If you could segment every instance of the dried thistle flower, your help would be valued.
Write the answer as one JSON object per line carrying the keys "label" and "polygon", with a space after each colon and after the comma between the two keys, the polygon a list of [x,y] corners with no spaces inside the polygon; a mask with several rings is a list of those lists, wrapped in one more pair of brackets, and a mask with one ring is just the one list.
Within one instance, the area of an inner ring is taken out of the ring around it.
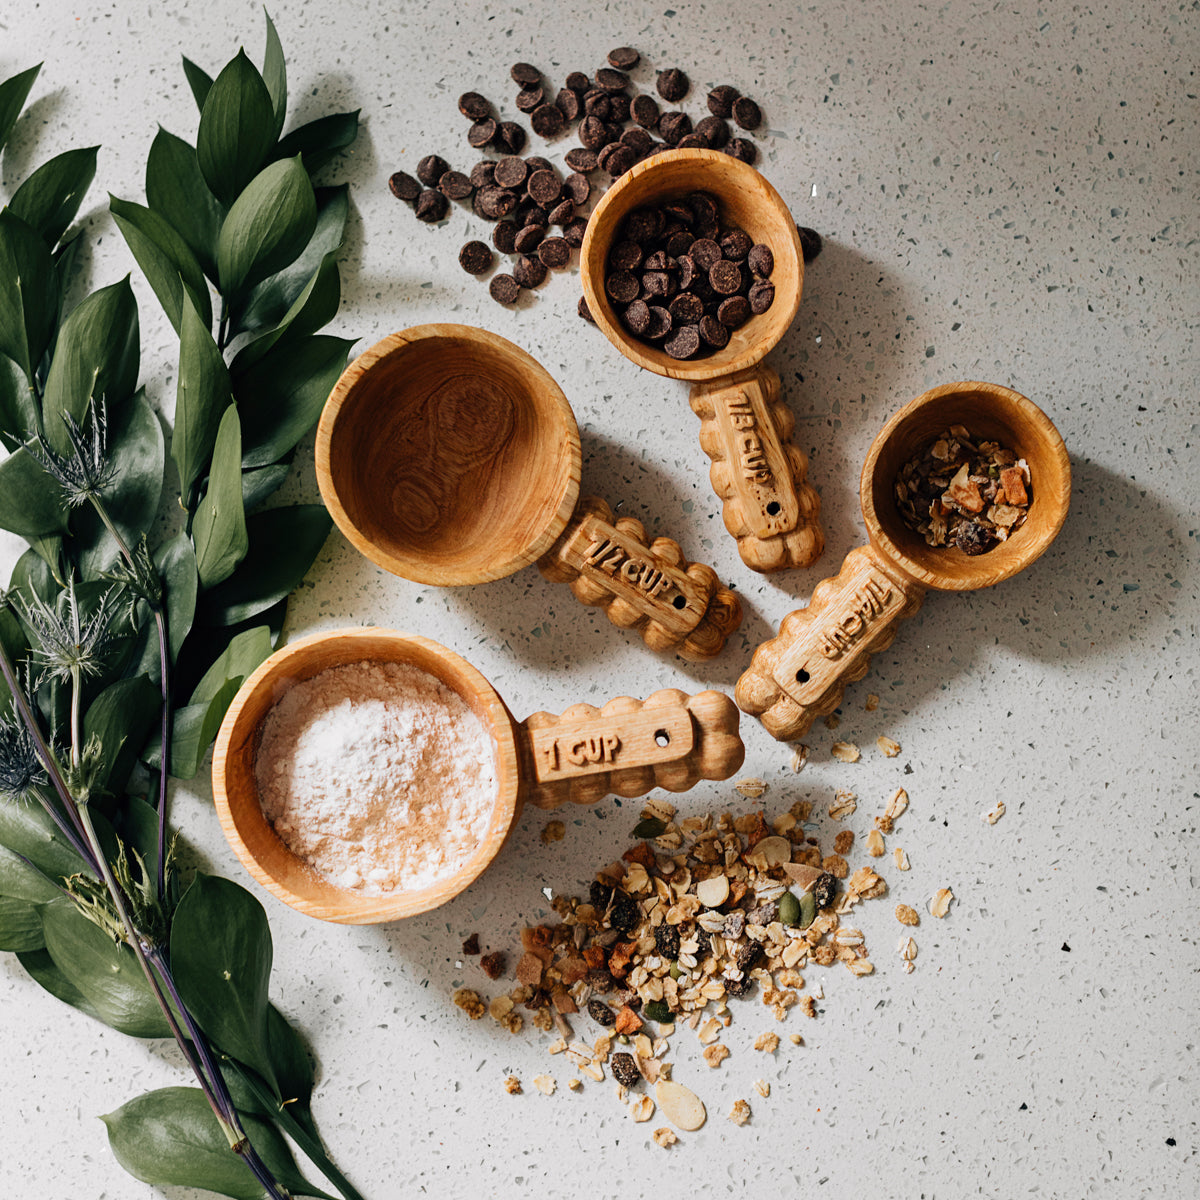
{"label": "dried thistle flower", "polygon": [[23,723],[13,718],[0,718],[0,794],[14,800],[24,799],[32,789],[47,782],[46,772],[39,758],[35,744],[29,732]]}
{"label": "dried thistle flower", "polygon": [[32,686],[36,688],[49,679],[59,678],[68,681],[77,673],[82,677],[98,675],[103,671],[105,656],[114,639],[112,626],[117,607],[117,587],[101,594],[93,610],[87,614],[72,576],[54,605],[33,594],[12,598],[22,618],[32,633],[31,659],[38,672]]}
{"label": "dried thistle flower", "polygon": [[62,419],[72,451],[61,455],[39,437],[27,443],[26,448],[47,473],[59,483],[68,506],[74,508],[96,498],[111,481],[115,473],[115,466],[107,457],[107,424],[103,401],[98,405],[95,396],[90,400],[81,426],[70,413],[62,413]]}

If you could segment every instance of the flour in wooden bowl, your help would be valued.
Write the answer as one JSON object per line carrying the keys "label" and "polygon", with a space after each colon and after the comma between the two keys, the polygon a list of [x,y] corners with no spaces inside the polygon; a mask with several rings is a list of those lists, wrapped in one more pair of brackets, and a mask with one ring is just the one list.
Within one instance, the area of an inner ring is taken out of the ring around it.
{"label": "flour in wooden bowl", "polygon": [[409,664],[364,662],[330,668],[291,687],[265,717],[255,768],[260,801],[265,815],[288,848],[331,883],[367,896],[422,889],[451,875],[468,861],[486,833],[498,791],[493,742],[481,721],[459,695],[435,677]]}

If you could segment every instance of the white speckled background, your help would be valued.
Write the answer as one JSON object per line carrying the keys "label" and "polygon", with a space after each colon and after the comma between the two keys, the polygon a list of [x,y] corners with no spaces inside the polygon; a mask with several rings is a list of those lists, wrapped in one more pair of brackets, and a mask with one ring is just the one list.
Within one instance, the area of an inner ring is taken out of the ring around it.
{"label": "white speckled background", "polygon": [[[748,618],[722,657],[700,669],[654,654],[530,570],[465,592],[427,590],[380,573],[334,533],[291,609],[287,632],[378,622],[431,635],[465,654],[493,680],[516,714],[666,686],[731,688],[754,647],[861,538],[857,471],[875,431],[899,404],[938,382],[977,378],[1013,385],[1047,409],[1073,455],[1073,510],[1058,543],[1029,571],[987,593],[933,596],[846,697],[838,734],[865,747],[859,765],[831,761],[832,732],[818,724],[809,769],[792,777],[787,751],[746,718],[747,772],[769,779],[768,812],[810,795],[828,839],[824,805],[836,785],[858,792],[858,842],[901,781],[913,800],[895,838],[913,860],[907,876],[882,859],[892,894],[859,910],[878,973],[860,981],[840,967],[804,972],[825,986],[820,1017],[777,1026],[806,1040],[765,1058],[750,1043],[775,1022],[758,1003],[734,1003],[730,1060],[709,1071],[691,1035],[676,1037],[675,1073],[709,1104],[709,1125],[665,1152],[615,1102],[612,1081],[567,1093],[568,1064],[545,1057],[542,1035],[467,1021],[448,999],[455,986],[488,982],[458,947],[476,929],[487,946],[512,947],[517,926],[546,912],[540,886],[573,891],[625,845],[637,802],[567,812],[567,839],[542,847],[543,813],[530,810],[498,864],[454,904],[405,924],[359,930],[312,923],[264,895],[276,939],[275,1001],[306,1030],[320,1062],[316,1115],[336,1159],[366,1196],[874,1195],[917,1198],[1197,1195],[1197,748],[1197,520],[1198,16],[1196,3],[870,2],[697,4],[287,3],[272,8],[288,58],[293,109],[303,117],[361,105],[366,126],[336,177],[351,180],[353,208],[338,330],[369,344],[393,329],[442,318],[483,325],[525,346],[559,380],[579,416],[589,488],[710,562],[744,594]],[[823,504],[828,548],[818,567],[764,580],[743,567],[721,524],[684,386],[639,372],[574,315],[577,273],[558,272],[530,303],[504,311],[455,262],[459,245],[485,227],[458,205],[444,227],[425,227],[386,192],[386,175],[433,151],[470,168],[457,94],[477,88],[513,113],[509,64],[530,59],[559,83],[569,69],[595,70],[620,43],[642,50],[641,85],[654,67],[683,66],[694,83],[684,109],[699,116],[708,86],[729,81],[762,103],[761,169],[827,246],[808,272],[799,319],[768,361],[780,372]],[[93,286],[136,268],[106,213],[105,191],[141,200],[142,167],[157,122],[190,139],[197,117],[178,62],[181,52],[214,71],[243,43],[261,57],[261,11],[252,3],[45,3],[0,11],[0,78],[45,58],[30,107],[0,163],[5,196],[34,164],[71,145],[104,144],[86,212]],[[172,1046],[124,1039],[49,999],[7,955],[0,959],[0,1193],[37,1200],[191,1200],[200,1193],[138,1185],[117,1167],[97,1117],[147,1088],[187,1082]],[[143,326],[143,381],[167,413],[174,396],[174,338],[137,275]],[[174,813],[202,860],[244,881],[202,788],[177,790]],[[922,918],[916,973],[901,973],[893,904],[918,906],[944,884],[959,898],[945,922]],[[696,813],[737,800],[728,784],[703,784],[680,802]],[[310,444],[290,494],[315,499]],[[554,1098],[533,1092],[531,1077],[549,1069],[561,1082]],[[754,1109],[744,1129],[724,1119],[739,1096]],[[1009,813],[993,828],[979,818],[1000,794]],[[892,761],[873,748],[882,733],[904,746]],[[525,1096],[504,1095],[508,1072],[525,1080]]]}

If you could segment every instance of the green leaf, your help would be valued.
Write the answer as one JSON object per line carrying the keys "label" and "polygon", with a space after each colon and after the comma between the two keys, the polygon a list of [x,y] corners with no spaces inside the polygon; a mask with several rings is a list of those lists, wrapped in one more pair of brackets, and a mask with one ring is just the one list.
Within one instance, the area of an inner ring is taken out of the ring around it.
{"label": "green leaf", "polygon": [[290,266],[263,281],[252,290],[241,309],[234,308],[233,326],[237,331],[255,332],[279,324],[309,283],[327,254],[338,251],[342,245],[349,208],[347,185],[316,189],[317,221],[313,234],[300,257]]}
{"label": "green leaf", "polygon": [[155,552],[154,561],[164,587],[164,602],[170,658],[172,665],[176,662],[185,639],[191,628],[195,612],[198,583],[195,553],[187,534],[181,533]]}
{"label": "green leaf", "polygon": [[332,114],[316,119],[289,132],[276,146],[275,157],[280,158],[301,155],[306,169],[311,176],[315,175],[321,168],[352,144],[357,137],[360,109],[352,112]]}
{"label": "green leaf", "polygon": [[[107,1128],[111,1148],[120,1165],[135,1178],[152,1185],[202,1188],[238,1200],[261,1200],[263,1188],[243,1161],[232,1151],[201,1089],[173,1086],[150,1092],[101,1117]],[[293,1194],[328,1200],[334,1199],[304,1180],[282,1135],[267,1121],[251,1114],[239,1114],[250,1142],[276,1179]]]}
{"label": "green leaf", "polygon": [[354,341],[318,334],[295,344],[282,342],[234,384],[243,423],[243,465],[248,468],[271,463],[293,448],[316,424],[326,401],[343,370]]}
{"label": "green leaf", "polygon": [[18,960],[32,979],[48,992],[59,1000],[97,1020],[103,1020],[96,1007],[85,995],[68,982],[45,949],[40,949],[17,954]]}
{"label": "green leaf", "polygon": [[247,522],[250,549],[244,564],[221,586],[201,596],[196,619],[207,625],[230,625],[256,617],[287,597],[300,583],[320,551],[332,527],[332,520],[322,505],[299,505],[276,508],[252,515]]}
{"label": "green leaf", "polygon": [[189,297],[184,297],[182,304],[182,326],[180,332],[180,354],[174,429],[170,452],[179,472],[181,494],[188,502],[193,484],[203,476],[213,451],[222,416],[233,400],[228,369],[207,324],[196,310]]}
{"label": "green leaf", "polygon": [[[144,533],[149,533],[156,518],[162,493],[165,464],[165,448],[162,424],[140,389],[130,402],[110,415],[108,454],[116,469],[113,480],[104,489],[103,498],[108,514],[131,549]],[[77,511],[72,522],[78,542],[78,561],[86,576],[93,578],[110,567],[118,556],[118,549],[90,505]]]}
{"label": "green leaf", "polygon": [[149,206],[169,223],[191,248],[206,275],[211,279],[216,278],[216,250],[218,235],[224,216],[224,210],[207,185],[200,171],[196,151],[190,144],[160,128],[153,142],[148,156],[145,181],[145,191]]}
{"label": "green leaf", "polygon": [[0,149],[3,149],[41,68],[41,63],[0,83]]}
{"label": "green leaf", "polygon": [[49,248],[39,234],[24,221],[9,210],[0,211],[0,351],[15,362],[30,382],[53,335],[58,316],[59,302],[58,280]]}
{"label": "green leaf", "polygon": [[121,1032],[137,1037],[169,1037],[170,1029],[132,950],[126,945],[116,945],[108,935],[80,913],[71,898],[61,897],[43,906],[42,917],[46,948],[63,978],[87,999],[98,1019]]}
{"label": "green leaf", "polygon": [[278,489],[286,479],[290,470],[292,456],[288,456],[285,461],[273,463],[267,466],[243,471],[242,478],[242,488],[244,509],[249,513]]}
{"label": "green leaf", "polygon": [[239,417],[236,406],[230,404],[221,420],[214,449],[207,492],[197,508],[192,530],[201,588],[208,589],[228,578],[247,553],[248,535],[241,493],[241,441]]}
{"label": "green leaf", "polygon": [[[210,699],[176,709],[174,714],[170,758],[170,773],[173,778],[187,780],[195,777],[209,747],[215,738],[225,714],[240,685],[240,680],[230,680]],[[160,760],[160,747],[156,742],[143,757],[147,765],[156,768]]]}
{"label": "green leaf", "polygon": [[270,628],[262,625],[243,632],[235,637],[208,669],[193,692],[188,704],[195,704],[208,701],[219,695],[225,684],[232,682],[239,686],[272,653]]}
{"label": "green leaf", "polygon": [[29,539],[68,531],[67,512],[60,487],[27,450],[21,447],[0,464],[0,527]]}
{"label": "green leaf", "polygon": [[185,76],[198,108],[202,112],[209,92],[213,83],[211,76],[196,64],[183,55],[182,60]]}
{"label": "green leaf", "polygon": [[37,951],[45,946],[39,907],[24,900],[0,895],[0,951],[17,952]]}
{"label": "green leaf", "polygon": [[274,108],[270,94],[260,73],[240,49],[237,56],[219,73],[205,99],[197,137],[197,158],[201,172],[213,194],[227,206],[231,206],[265,163],[276,141]]}
{"label": "green leaf", "polygon": [[0,801],[0,845],[28,860],[48,877],[60,878],[84,870],[84,864],[51,819],[36,802]]}
{"label": "green leaf", "polygon": [[40,432],[40,414],[34,394],[29,382],[15,362],[4,354],[0,354],[0,440],[8,450],[13,451]]}
{"label": "green leaf", "polygon": [[70,442],[62,417],[67,413],[80,422],[92,396],[105,397],[110,418],[136,390],[139,365],[139,327],[136,301],[127,275],[123,280],[90,294],[67,316],[59,333],[43,396],[43,415],[48,443],[61,453],[70,453]]}
{"label": "green leaf", "polygon": [[286,115],[287,103],[287,89],[286,66],[283,50],[275,27],[269,15],[264,11],[266,22],[266,43],[262,76],[271,99],[274,113],[274,135],[277,139],[283,126]]}
{"label": "green leaf", "polygon": [[243,293],[255,284],[293,263],[306,247],[315,229],[317,210],[312,184],[299,159],[295,158],[271,164],[252,180],[233,205],[222,227],[218,241],[218,274],[222,292],[232,296]]}
{"label": "green leaf", "polygon": [[277,326],[248,343],[235,357],[231,370],[234,377],[242,375],[280,343],[292,344],[304,337],[316,332],[336,316],[340,303],[340,282],[335,251],[330,251],[325,255],[317,269]]}
{"label": "green leaf", "polygon": [[182,310],[185,294],[189,297],[205,327],[210,329],[212,318],[211,301],[203,269],[184,237],[160,214],[150,209],[110,195],[110,208],[117,226],[155,293],[176,333],[180,333]]}
{"label": "green leaf", "polygon": [[58,887],[44,874],[32,866],[23,858],[7,849],[0,847],[0,895],[33,903],[44,903],[54,899],[60,894]]}
{"label": "green leaf", "polygon": [[42,236],[50,249],[55,247],[76,215],[86,192],[94,179],[98,146],[84,149],[69,150],[49,160],[30,174],[13,195],[9,207],[14,214],[24,220]]}
{"label": "green leaf", "polygon": [[181,998],[202,1029],[220,1048],[256,1070],[274,1088],[277,1084],[270,1056],[268,988],[273,956],[271,933],[263,905],[248,891],[231,881],[200,872],[196,876],[177,907],[172,924],[170,944],[172,970]]}
{"label": "green leaf", "polygon": [[116,681],[103,690],[88,707],[83,719],[84,744],[94,734],[99,738],[101,749],[100,767],[96,779],[97,785],[115,794],[121,794],[146,738],[161,716],[162,700],[160,689],[143,674]]}
{"label": "green leaf", "polygon": [[268,1015],[268,1031],[271,1058],[280,1090],[279,1094],[285,1102],[307,1106],[312,1092],[315,1076],[313,1059],[299,1033],[273,1004]]}
{"label": "green leaf", "polygon": [[60,314],[65,307],[67,295],[72,283],[72,278],[80,250],[84,244],[82,230],[76,230],[73,234],[59,245],[52,255],[56,268],[59,296],[57,309]]}

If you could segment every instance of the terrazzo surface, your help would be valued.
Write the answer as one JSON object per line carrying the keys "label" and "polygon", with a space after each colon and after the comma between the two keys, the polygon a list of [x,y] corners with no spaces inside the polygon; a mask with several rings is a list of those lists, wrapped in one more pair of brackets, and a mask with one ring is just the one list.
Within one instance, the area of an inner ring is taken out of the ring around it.
{"label": "terrazzo surface", "polygon": [[[1042,560],[988,592],[933,595],[845,696],[836,733],[818,723],[805,772],[749,717],[745,773],[766,779],[769,816],[806,797],[823,840],[840,827],[824,814],[835,787],[856,791],[858,848],[892,790],[903,784],[912,804],[889,843],[908,850],[911,872],[882,867],[890,895],[858,910],[877,973],[858,980],[839,966],[804,973],[824,994],[817,1019],[774,1020],[756,1001],[733,1002],[728,1061],[710,1071],[690,1033],[675,1036],[675,1074],[708,1104],[708,1125],[664,1151],[620,1107],[612,1080],[568,1092],[569,1064],[546,1056],[544,1035],[466,1019],[449,998],[461,983],[497,991],[458,949],[467,934],[511,950],[521,925],[549,915],[543,888],[573,893],[625,847],[640,804],[613,800],[563,813],[565,839],[542,844],[546,814],[528,809],[498,862],[463,896],[431,914],[388,926],[350,929],[309,921],[264,894],[276,945],[273,999],[305,1032],[320,1063],[314,1112],[335,1158],[365,1196],[869,1195],[918,1198],[1197,1195],[1197,1161],[1197,550],[1198,78],[1197,4],[824,3],[455,5],[273,5],[298,117],[361,107],[365,126],[353,151],[327,173],[351,183],[352,211],[337,332],[367,346],[395,329],[439,319],[482,325],[528,349],[564,388],[581,428],[585,487],[714,566],[742,594],[747,619],[722,656],[700,667],[654,653],[530,569],[477,588],[441,591],[394,579],[359,557],[335,531],[290,607],[286,635],[372,622],[427,634],[464,654],[489,677],[517,715],[670,686],[731,689],[753,650],[863,538],[857,474],[875,432],[899,405],[937,383],[977,378],[1011,385],[1047,410],[1071,450],[1074,498],[1066,527]],[[722,525],[684,385],[638,371],[575,315],[576,265],[506,310],[456,264],[459,246],[488,230],[461,204],[441,227],[423,226],[387,192],[386,177],[432,151],[470,169],[457,94],[474,88],[512,110],[511,62],[532,60],[558,83],[625,43],[643,52],[635,83],[650,87],[653,67],[683,66],[694,86],[682,108],[699,115],[708,86],[729,81],[761,103],[760,168],[826,247],[808,270],[798,319],[767,361],[779,372],[821,500],[828,549],[814,568],[763,578],[744,567]],[[169,418],[175,390],[173,337],[107,214],[105,191],[137,199],[156,122],[190,138],[197,122],[179,55],[214,71],[242,44],[261,57],[262,13],[251,3],[46,3],[0,12],[0,78],[45,59],[30,105],[0,163],[3,196],[52,152],[101,142],[98,176],[84,209],[86,275],[95,287],[135,272],[147,393]],[[48,998],[7,954],[0,959],[0,1194],[41,1200],[190,1200],[200,1192],[135,1183],[116,1165],[97,1117],[147,1089],[187,1082],[172,1046],[126,1039]],[[198,862],[249,883],[221,836],[202,776],[175,792],[174,812]],[[905,901],[922,912],[915,972],[903,974],[893,907]],[[704,783],[678,800],[683,815],[748,805],[728,784]],[[284,497],[316,499],[310,437]],[[946,885],[957,898],[944,922],[926,915],[927,898]],[[774,1027],[784,1039],[774,1056],[753,1051],[754,1037]],[[856,765],[831,759],[836,738],[864,747]],[[740,1097],[754,1114],[740,1129],[725,1118]],[[1008,812],[994,827],[980,817],[1001,796]],[[531,1086],[543,1071],[559,1079],[551,1098]],[[894,760],[874,748],[880,734],[903,746]],[[524,1081],[525,1095],[504,1094],[510,1072]],[[3,577],[19,547],[5,539]]]}

